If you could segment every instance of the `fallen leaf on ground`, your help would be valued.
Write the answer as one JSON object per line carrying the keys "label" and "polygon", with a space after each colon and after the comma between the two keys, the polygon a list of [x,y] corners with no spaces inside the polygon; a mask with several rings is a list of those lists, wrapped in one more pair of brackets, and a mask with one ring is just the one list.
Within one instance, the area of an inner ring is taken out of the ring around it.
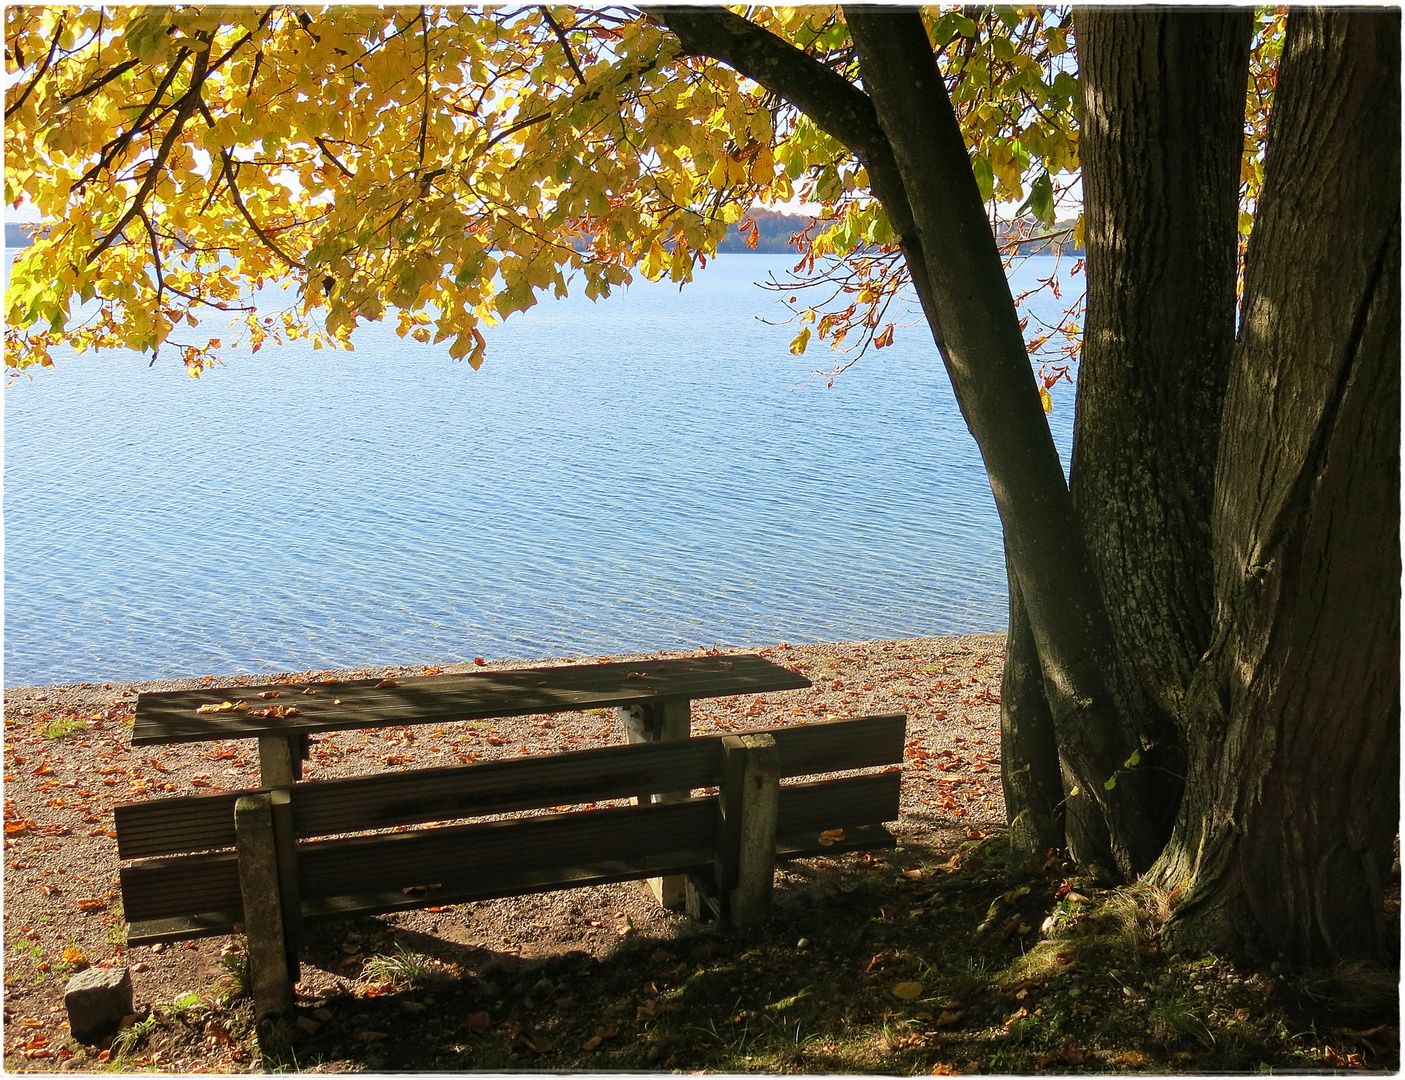
{"label": "fallen leaf on ground", "polygon": [[523,1032],[520,1037],[521,1041],[536,1053],[543,1054],[549,1053],[553,1048],[553,1044],[543,1036],[529,1032]]}
{"label": "fallen leaf on ground", "polygon": [[1145,1063],[1144,1055],[1134,1050],[1130,1050],[1125,1052],[1117,1059],[1118,1063],[1131,1066],[1139,1066]]}
{"label": "fallen leaf on ground", "polygon": [[367,1030],[359,1032],[357,1036],[358,1040],[368,1044],[383,1040],[389,1037],[387,1033]]}
{"label": "fallen leaf on ground", "polygon": [[489,1013],[485,1011],[468,1015],[459,1026],[472,1032],[479,1033],[486,1031],[492,1026],[492,1020]]}
{"label": "fallen leaf on ground", "polygon": [[586,1041],[581,1048],[585,1051],[592,1051],[598,1048],[603,1041],[601,1036],[595,1035]]}
{"label": "fallen leaf on ground", "polygon": [[935,1027],[941,1028],[953,1027],[960,1022],[964,1014],[964,1010],[957,1010],[943,1009],[935,1022]]}
{"label": "fallen leaf on ground", "polygon": [[900,999],[907,1001],[913,1001],[920,997],[924,988],[922,983],[915,981],[903,981],[893,986],[891,992]]}

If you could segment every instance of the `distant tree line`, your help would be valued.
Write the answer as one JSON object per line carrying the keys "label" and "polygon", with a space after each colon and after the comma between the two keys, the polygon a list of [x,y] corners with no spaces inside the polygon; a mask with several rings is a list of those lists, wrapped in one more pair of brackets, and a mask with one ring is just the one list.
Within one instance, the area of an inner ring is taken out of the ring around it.
{"label": "distant tree line", "polygon": [[[797,249],[791,238],[806,229],[813,219],[806,215],[797,215],[765,210],[752,210],[745,219],[756,225],[756,247],[749,246],[746,235],[741,231],[740,222],[731,225],[725,238],[718,243],[717,252],[722,253],[797,254]],[[1019,244],[1018,254],[1069,254],[1082,256],[1082,246],[1075,246],[1073,239],[1074,222],[1059,222],[1052,226],[1040,226],[1034,221],[1001,222],[996,231],[1002,246],[1020,229],[1019,235],[1033,235],[1048,239],[1032,239]]]}

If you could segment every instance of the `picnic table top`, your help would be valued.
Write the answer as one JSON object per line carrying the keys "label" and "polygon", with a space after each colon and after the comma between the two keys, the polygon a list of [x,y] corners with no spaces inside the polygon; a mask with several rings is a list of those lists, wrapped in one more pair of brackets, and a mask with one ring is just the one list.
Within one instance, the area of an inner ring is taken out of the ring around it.
{"label": "picnic table top", "polygon": [[629,705],[670,698],[692,699],[801,689],[812,685],[807,678],[754,654],[741,654],[512,669],[440,675],[340,681],[310,681],[144,693],[138,696],[131,742],[136,745],[205,741],[503,717]]}

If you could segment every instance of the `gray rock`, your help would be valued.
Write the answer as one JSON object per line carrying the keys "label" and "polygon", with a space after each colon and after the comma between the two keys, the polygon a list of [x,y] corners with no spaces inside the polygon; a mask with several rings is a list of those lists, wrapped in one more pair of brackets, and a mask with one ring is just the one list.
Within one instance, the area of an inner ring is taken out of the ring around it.
{"label": "gray rock", "polygon": [[125,968],[110,968],[92,967],[73,976],[66,985],[64,998],[72,1037],[82,1043],[93,1044],[117,1030],[123,1018],[133,1013],[133,989],[129,971]]}

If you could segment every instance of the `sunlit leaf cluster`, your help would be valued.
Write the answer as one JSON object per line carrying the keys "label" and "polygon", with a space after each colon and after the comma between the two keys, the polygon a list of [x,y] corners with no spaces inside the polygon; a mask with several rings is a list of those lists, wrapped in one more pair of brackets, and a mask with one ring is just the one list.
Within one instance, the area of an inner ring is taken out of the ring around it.
{"label": "sunlit leaf cluster", "polygon": [[[250,346],[310,336],[316,345],[346,344],[359,321],[395,316],[400,332],[423,342],[448,341],[451,355],[479,364],[485,348],[480,328],[574,284],[594,298],[629,280],[632,272],[682,281],[753,202],[789,198],[791,186],[776,163],[772,108],[721,65],[673,58],[676,45],[664,29],[632,12],[543,8],[473,10],[339,7],[313,13],[280,8],[53,8],[7,8],[6,200],[30,202],[54,227],[17,261],[7,298],[7,362],[13,370],[46,361],[57,340],[82,348],[179,349],[193,374],[216,358],[217,341],[183,341],[176,329],[210,307],[237,313]],[[254,290],[273,284],[290,290],[289,303],[275,315],[253,310]]]}
{"label": "sunlit leaf cluster", "polygon": [[[348,347],[359,322],[393,318],[400,334],[479,365],[485,354],[484,327],[571,288],[598,299],[637,275],[683,283],[755,205],[813,208],[792,278],[777,283],[798,325],[792,352],[823,340],[848,359],[892,343],[899,327],[918,321],[897,241],[858,158],[794,108],[715,60],[684,56],[661,20],[633,8],[501,8],[7,7],[6,202],[34,207],[49,226],[15,264],[6,298],[6,362],[11,371],[51,363],[53,346],[174,351],[197,376],[228,347],[310,339],[314,347]],[[1010,253],[1031,235],[1079,241],[1078,228],[1054,225],[1077,179],[1079,85],[1068,9],[1002,6],[925,9],[925,21],[970,150],[973,173]],[[861,88],[860,66],[839,7],[745,8],[745,15]],[[1255,47],[1244,177],[1246,234],[1262,169],[1262,146],[1284,17],[1264,13]],[[1076,301],[1057,326],[1025,322],[1031,354],[1062,350],[1046,392],[1077,356],[1080,318]],[[208,336],[223,311],[231,332]]]}

